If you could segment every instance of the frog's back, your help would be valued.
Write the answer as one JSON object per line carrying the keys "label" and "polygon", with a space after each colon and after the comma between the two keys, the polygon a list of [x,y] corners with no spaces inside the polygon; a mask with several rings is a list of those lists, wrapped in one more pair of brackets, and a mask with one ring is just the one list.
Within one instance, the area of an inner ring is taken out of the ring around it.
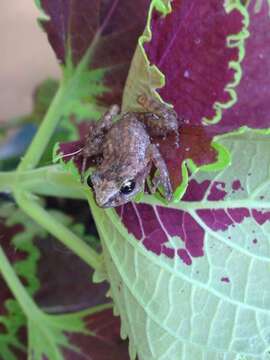
{"label": "frog's back", "polygon": [[117,122],[115,123],[107,134],[105,138],[104,147],[104,157],[111,156],[112,154],[119,159],[125,158],[125,162],[126,161],[130,160],[127,158],[131,157],[134,162],[134,156],[139,161],[145,159],[145,154],[150,143],[149,137],[145,129],[145,127],[141,122],[137,120],[136,115],[132,113],[127,113]]}

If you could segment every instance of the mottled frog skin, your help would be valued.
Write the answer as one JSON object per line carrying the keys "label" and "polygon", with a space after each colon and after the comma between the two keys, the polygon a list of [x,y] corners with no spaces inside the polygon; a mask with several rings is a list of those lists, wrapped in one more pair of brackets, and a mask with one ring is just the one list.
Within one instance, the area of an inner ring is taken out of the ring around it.
{"label": "mottled frog skin", "polygon": [[168,201],[172,199],[172,188],[167,167],[159,151],[157,146],[151,143],[151,136],[165,136],[171,132],[175,131],[178,145],[178,121],[176,113],[170,108],[143,95],[138,98],[138,102],[145,108],[146,112],[129,112],[121,115],[118,121],[113,122],[114,118],[119,114],[119,107],[114,104],[98,123],[92,124],[84,146],[80,155],[83,159],[82,172],[82,178],[86,168],[86,162],[89,157],[96,157],[101,159],[97,164],[96,169],[91,177],[91,185],[94,191],[96,202],[98,206],[105,208],[118,206],[128,202],[139,192],[144,189],[145,182],[153,164],[158,170],[152,181],[150,192],[154,193],[159,185],[163,185],[165,197]]}

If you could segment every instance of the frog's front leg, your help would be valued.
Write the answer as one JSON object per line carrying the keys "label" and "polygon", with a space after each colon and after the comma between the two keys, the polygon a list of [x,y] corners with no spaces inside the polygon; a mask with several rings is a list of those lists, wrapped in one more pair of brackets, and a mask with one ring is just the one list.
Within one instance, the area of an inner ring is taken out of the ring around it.
{"label": "frog's front leg", "polygon": [[158,149],[156,145],[152,144],[149,147],[149,153],[150,159],[154,164],[158,171],[158,175],[156,173],[152,181],[153,185],[151,189],[152,193],[156,192],[157,189],[160,184],[163,185],[165,192],[165,196],[168,201],[172,200],[173,192],[171,183],[167,166]]}
{"label": "frog's front leg", "polygon": [[86,138],[84,147],[83,147],[82,151],[78,156],[82,156],[81,181],[83,183],[84,175],[86,170],[87,158],[101,155],[102,149],[102,145],[104,140],[104,136],[107,131],[109,131],[113,123],[113,118],[118,115],[120,108],[116,105],[112,105],[108,111],[104,114],[100,121],[96,123],[92,123],[89,128],[89,132]]}
{"label": "frog's front leg", "polygon": [[174,132],[176,136],[176,142],[177,148],[179,145],[179,120],[177,114],[173,109],[162,103],[150,98],[146,95],[140,95],[137,100],[138,102],[146,111],[145,113],[139,113],[139,117],[142,122],[146,125],[151,136],[165,136],[169,133]]}
{"label": "frog's front leg", "polygon": [[104,113],[104,114],[98,123],[97,122],[99,131],[104,133],[104,132],[108,131],[111,127],[112,126],[114,117],[118,115],[120,111],[120,109],[118,105],[112,105],[107,112]]}

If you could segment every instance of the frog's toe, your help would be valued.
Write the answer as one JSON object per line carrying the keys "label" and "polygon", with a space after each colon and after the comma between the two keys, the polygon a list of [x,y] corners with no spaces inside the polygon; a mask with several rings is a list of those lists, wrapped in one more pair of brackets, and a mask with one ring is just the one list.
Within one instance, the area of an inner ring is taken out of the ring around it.
{"label": "frog's toe", "polygon": [[170,180],[169,178],[163,179],[159,176],[155,176],[152,181],[152,185],[150,190],[152,194],[156,192],[159,185],[163,185],[162,186],[164,189],[164,195],[167,201],[171,201],[173,197],[173,192]]}
{"label": "frog's toe", "polygon": [[170,180],[168,178],[168,182],[167,180],[166,184],[164,184],[165,194],[164,194],[167,201],[171,201],[173,197],[173,192]]}

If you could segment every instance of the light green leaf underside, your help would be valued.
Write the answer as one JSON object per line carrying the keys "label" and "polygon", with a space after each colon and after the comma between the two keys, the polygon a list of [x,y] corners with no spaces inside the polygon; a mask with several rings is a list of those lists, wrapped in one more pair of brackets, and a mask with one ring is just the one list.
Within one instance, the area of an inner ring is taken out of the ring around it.
{"label": "light green leaf underside", "polygon": [[[130,338],[130,353],[134,360],[136,352],[141,360],[270,360],[270,291],[269,280],[270,262],[269,221],[260,226],[256,222],[253,217],[244,219],[241,223],[224,231],[211,231],[199,216],[198,210],[207,208],[211,210],[211,202],[204,201],[189,207],[187,202],[179,206],[197,220],[206,232],[204,244],[205,257],[195,258],[191,266],[187,266],[178,259],[171,260],[164,256],[157,256],[144,248],[144,246],[128,233],[113,210],[103,211],[91,204],[101,234],[106,268],[116,309],[116,313],[120,313],[122,324],[122,335]],[[240,133],[220,138],[220,142],[229,149],[232,155],[232,164],[222,172],[210,173],[199,171],[194,176],[197,182],[208,180],[225,182],[228,194],[224,202],[219,202],[219,208],[236,207],[237,202],[245,201],[247,208],[249,201],[252,207],[257,203],[257,210],[263,211],[270,208],[270,170],[270,132],[244,130]],[[235,192],[229,191],[231,184],[235,179],[239,179],[244,190]],[[182,240],[176,237],[170,239],[170,245],[182,244]],[[229,277],[230,283],[222,282],[220,277]],[[257,244],[252,243],[254,238],[258,240]],[[213,202],[213,207],[217,206],[217,202]]]}
{"label": "light green leaf underside", "polygon": [[143,35],[139,38],[138,43],[130,68],[124,91],[122,102],[122,111],[124,112],[128,111],[143,110],[138,104],[137,101],[138,96],[144,93],[151,97],[155,97],[161,101],[162,100],[156,90],[157,89],[163,87],[165,84],[165,77],[155,65],[151,65],[144,49],[144,43],[151,41],[152,36],[150,27],[152,14],[154,9],[160,11],[163,15],[167,15],[171,10],[171,5],[170,7],[171,0],[152,0],[148,14],[147,24]]}

